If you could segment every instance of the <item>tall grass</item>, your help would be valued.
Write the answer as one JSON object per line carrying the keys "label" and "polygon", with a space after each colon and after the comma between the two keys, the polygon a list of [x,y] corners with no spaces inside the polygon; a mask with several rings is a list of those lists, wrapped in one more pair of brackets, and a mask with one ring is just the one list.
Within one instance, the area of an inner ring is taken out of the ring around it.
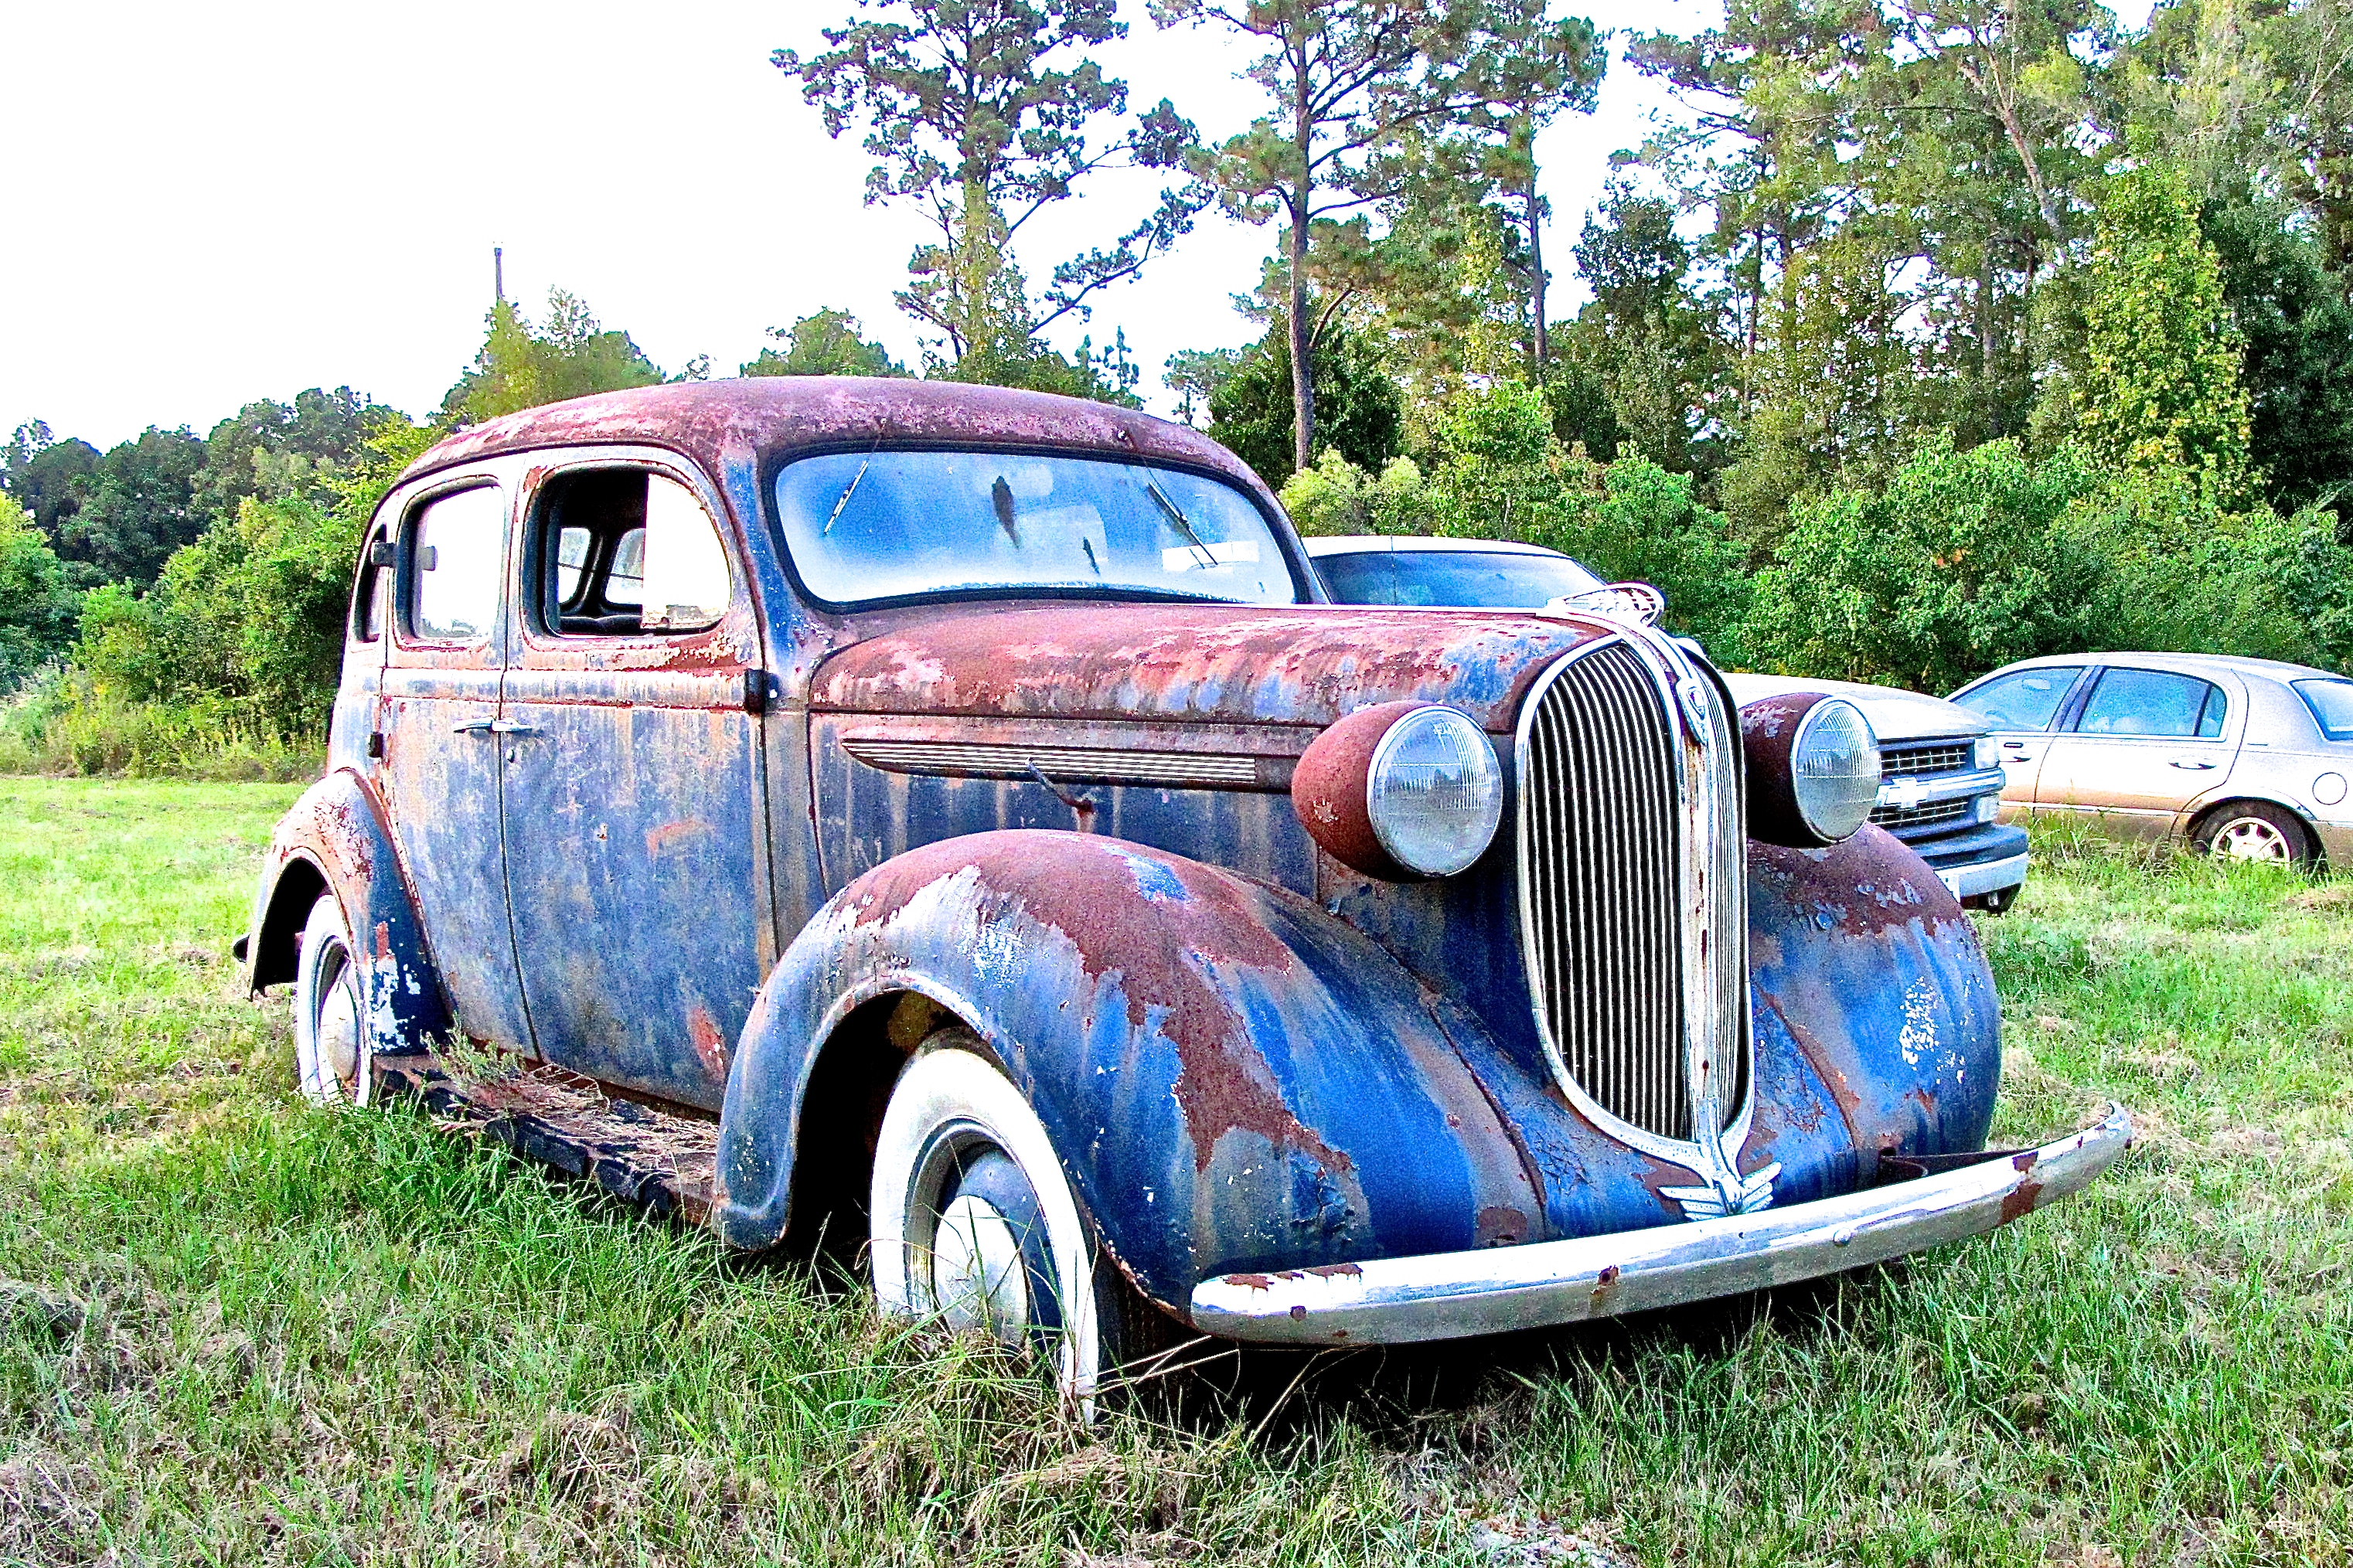
{"label": "tall grass", "polygon": [[173,778],[215,782],[288,781],[316,776],[324,752],[323,735],[285,735],[255,723],[223,703],[133,702],[105,691],[82,671],[55,665],[44,668],[0,702],[0,774]]}
{"label": "tall grass", "polygon": [[255,852],[292,792],[287,786],[16,780],[0,785],[0,1561],[601,1563],[2061,1564],[2344,1563],[2353,1533],[2353,886],[2061,845],[2039,865],[2015,913],[1984,921],[2012,1046],[1997,1137],[2038,1138],[2113,1094],[2141,1115],[2140,1144],[2085,1195],[1990,1237],[1814,1286],[1588,1329],[1386,1352],[1235,1357],[1076,1427],[1022,1370],[984,1345],[877,1321],[856,1286],[792,1260],[745,1260],[396,1109],[331,1118],[295,1101],[282,1001],[239,997],[223,949],[246,915]]}

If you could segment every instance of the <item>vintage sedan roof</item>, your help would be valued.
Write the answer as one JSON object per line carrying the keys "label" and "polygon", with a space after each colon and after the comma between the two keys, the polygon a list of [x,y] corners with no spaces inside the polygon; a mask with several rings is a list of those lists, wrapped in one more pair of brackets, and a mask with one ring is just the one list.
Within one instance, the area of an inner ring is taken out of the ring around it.
{"label": "vintage sedan roof", "polygon": [[2294,663],[2251,657],[2153,651],[2090,651],[2082,653],[2037,657],[2006,665],[1968,684],[1974,686],[2000,674],[2018,669],[2053,667],[2080,667],[2092,664],[2118,664],[2208,676],[2220,672],[2281,681],[2308,679],[2343,679],[2326,669]]}
{"label": "vintage sedan roof", "polygon": [[462,429],[423,453],[402,476],[404,479],[485,457],[551,447],[617,444],[650,445],[676,450],[716,472],[731,454],[739,458],[864,444],[1036,447],[1126,455],[1212,470],[1272,501],[1261,481],[1230,452],[1187,426],[1113,405],[1041,393],[990,386],[897,378],[781,376],[672,384],[604,394],[535,407]]}

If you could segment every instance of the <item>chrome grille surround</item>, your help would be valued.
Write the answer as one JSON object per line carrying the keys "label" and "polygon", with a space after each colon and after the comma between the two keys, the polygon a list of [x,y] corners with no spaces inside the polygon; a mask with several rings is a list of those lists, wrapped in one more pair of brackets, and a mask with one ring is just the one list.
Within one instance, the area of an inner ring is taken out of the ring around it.
{"label": "chrome grille surround", "polygon": [[1703,1186],[1671,1190],[1692,1216],[1748,1210],[1770,1202],[1770,1169],[1742,1178],[1735,1163],[1752,1115],[1746,949],[1746,849],[1739,737],[1732,708],[1715,678],[1670,639],[1643,626],[1623,626],[1556,661],[1537,679],[1520,711],[1517,733],[1516,843],[1522,945],[1539,1037],[1555,1077],[1573,1105],[1620,1141],[1695,1172]]}

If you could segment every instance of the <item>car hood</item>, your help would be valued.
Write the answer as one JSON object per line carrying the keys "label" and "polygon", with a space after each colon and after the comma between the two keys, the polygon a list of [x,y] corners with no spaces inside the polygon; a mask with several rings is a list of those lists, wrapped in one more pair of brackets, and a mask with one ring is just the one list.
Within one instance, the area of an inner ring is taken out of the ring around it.
{"label": "car hood", "polygon": [[811,684],[811,708],[834,711],[1324,726],[1365,705],[1403,699],[1438,700],[1461,708],[1491,731],[1509,731],[1525,689],[1552,659],[1614,628],[1598,620],[1516,611],[1440,611],[1321,605],[1272,608],[1219,605],[1060,604],[1043,606],[948,611],[858,642],[821,663]]}
{"label": "car hood", "polygon": [[1845,698],[1862,710],[1882,743],[1987,734],[1987,726],[1975,713],[1942,699],[1895,688],[1862,683],[1780,677],[1741,672],[1725,672],[1725,678],[1736,702],[1744,706],[1759,698],[1817,691]]}

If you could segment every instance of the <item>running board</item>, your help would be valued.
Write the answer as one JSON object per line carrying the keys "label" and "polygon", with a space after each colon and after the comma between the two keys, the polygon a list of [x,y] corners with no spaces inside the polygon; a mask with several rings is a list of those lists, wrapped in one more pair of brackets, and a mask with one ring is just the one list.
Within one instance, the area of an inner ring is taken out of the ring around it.
{"label": "running board", "polygon": [[608,1194],[696,1227],[708,1225],[719,1128],[716,1121],[613,1097],[595,1081],[544,1063],[519,1061],[497,1077],[478,1078],[459,1073],[437,1056],[420,1053],[375,1058],[378,1092],[416,1099],[435,1116],[441,1130],[485,1135],[535,1161],[593,1182]]}

